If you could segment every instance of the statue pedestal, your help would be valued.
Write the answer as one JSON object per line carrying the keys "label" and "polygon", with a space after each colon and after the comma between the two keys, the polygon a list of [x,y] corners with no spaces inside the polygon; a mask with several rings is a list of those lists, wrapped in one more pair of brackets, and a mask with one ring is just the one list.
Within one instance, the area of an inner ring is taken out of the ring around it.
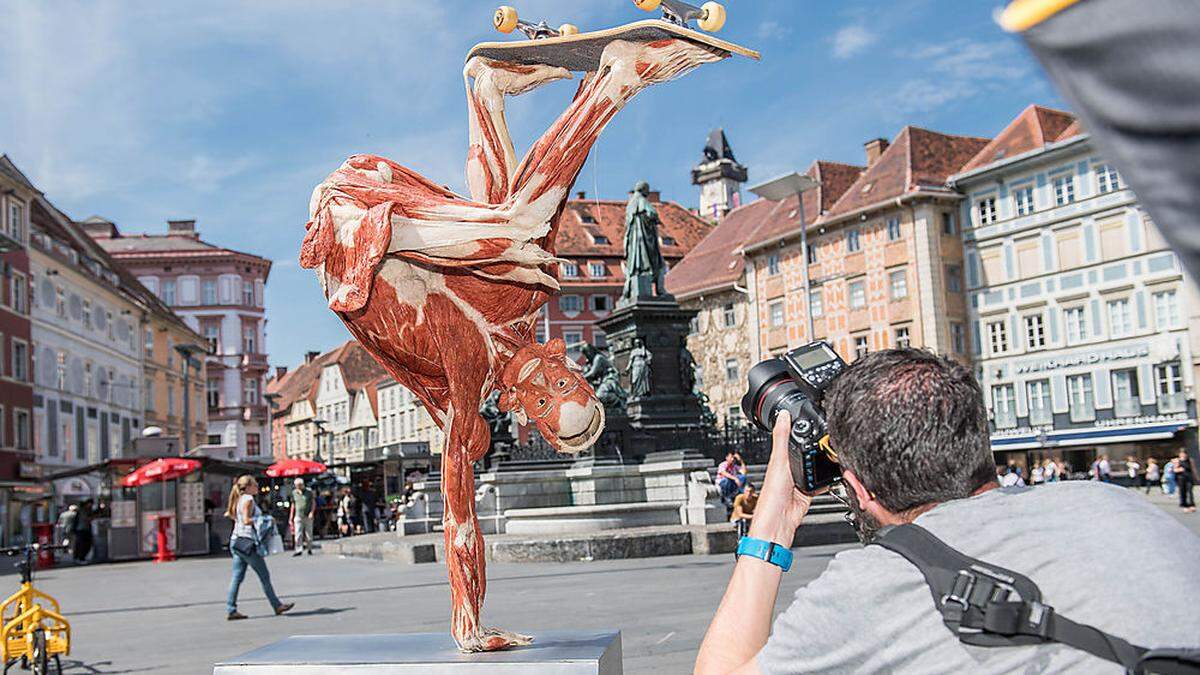
{"label": "statue pedestal", "polygon": [[560,675],[620,675],[623,671],[620,633],[616,631],[547,631],[535,633],[535,642],[530,646],[497,652],[466,654],[459,652],[452,638],[447,633],[293,636],[214,665],[213,675],[279,675],[329,673],[379,675],[383,673],[437,675],[491,674],[514,675],[549,673]]}
{"label": "statue pedestal", "polygon": [[686,343],[690,322],[697,312],[681,308],[672,298],[639,299],[632,304],[618,307],[611,315],[599,321],[598,325],[605,333],[615,366],[621,374],[622,385],[633,394],[630,379],[626,371],[635,339],[640,339],[651,353],[650,394],[639,397],[630,397],[627,407],[629,429],[625,451],[626,459],[639,459],[650,452],[679,449],[679,431],[698,428],[700,424],[699,403],[690,386],[686,387],[681,356]]}

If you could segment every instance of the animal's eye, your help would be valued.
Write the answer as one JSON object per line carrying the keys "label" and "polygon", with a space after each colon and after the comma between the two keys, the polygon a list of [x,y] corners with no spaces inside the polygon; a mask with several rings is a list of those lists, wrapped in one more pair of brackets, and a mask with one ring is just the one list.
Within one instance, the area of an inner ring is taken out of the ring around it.
{"label": "animal's eye", "polygon": [[567,379],[565,378],[561,378],[558,382],[558,386],[561,388],[565,388],[567,384]]}
{"label": "animal's eye", "polygon": [[542,407],[546,404],[546,400],[543,396],[543,398],[539,398],[537,403],[538,407]]}

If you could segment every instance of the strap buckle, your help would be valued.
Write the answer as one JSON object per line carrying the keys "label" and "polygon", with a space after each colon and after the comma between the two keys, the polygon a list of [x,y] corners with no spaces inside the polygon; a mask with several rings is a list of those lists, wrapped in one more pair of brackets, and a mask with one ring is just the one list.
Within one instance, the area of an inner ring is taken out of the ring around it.
{"label": "strap buckle", "polygon": [[944,609],[948,603],[953,603],[958,604],[963,612],[967,611],[970,606],[969,601],[971,593],[977,583],[977,579],[976,575],[965,569],[959,571],[954,583],[951,588],[950,592],[943,595],[941,599],[941,604]]}

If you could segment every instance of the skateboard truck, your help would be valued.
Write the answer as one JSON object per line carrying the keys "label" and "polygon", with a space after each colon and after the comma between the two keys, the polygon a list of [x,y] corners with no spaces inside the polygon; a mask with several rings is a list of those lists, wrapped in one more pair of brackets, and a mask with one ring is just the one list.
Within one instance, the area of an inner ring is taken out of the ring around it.
{"label": "skateboard truck", "polygon": [[726,10],[722,4],[715,2],[705,2],[702,6],[697,7],[681,0],[632,0],[636,6],[644,11],[650,12],[661,8],[664,20],[680,26],[687,27],[690,21],[696,20],[699,27],[706,32],[717,32],[723,27],[726,17]]}
{"label": "skateboard truck", "polygon": [[521,30],[529,39],[534,40],[579,34],[578,26],[568,23],[564,23],[556,29],[552,27],[544,20],[536,24],[520,19],[516,9],[511,6],[500,6],[494,14],[493,23],[495,30],[504,33],[510,33],[515,29]]}

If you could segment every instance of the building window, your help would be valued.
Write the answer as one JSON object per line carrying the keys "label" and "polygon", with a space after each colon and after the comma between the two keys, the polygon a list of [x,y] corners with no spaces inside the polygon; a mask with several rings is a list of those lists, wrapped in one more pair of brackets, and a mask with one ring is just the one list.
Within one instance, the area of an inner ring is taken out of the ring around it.
{"label": "building window", "polygon": [[66,318],[66,310],[65,293],[63,287],[58,287],[55,291],[55,300],[56,314],[58,318]]}
{"label": "building window", "polygon": [[1077,375],[1071,375],[1066,378],[1070,411],[1070,420],[1074,422],[1089,421],[1095,418],[1092,375],[1089,373]]}
{"label": "building window", "polygon": [[220,408],[220,392],[221,380],[210,378],[206,382],[206,397],[207,407],[214,410]]}
{"label": "building window", "polygon": [[1036,380],[1026,383],[1026,389],[1029,412],[1029,425],[1034,426],[1040,426],[1052,424],[1052,413],[1050,403],[1050,385],[1048,380]]}
{"label": "building window", "polygon": [[783,326],[785,314],[784,309],[784,305],[782,301],[777,301],[769,304],[769,314],[770,326],[773,328],[779,328]]}
{"label": "building window", "polygon": [[1053,186],[1056,205],[1065,205],[1075,201],[1074,176],[1068,173],[1058,176],[1053,179]]}
{"label": "building window", "polygon": [[168,381],[167,392],[167,412],[169,416],[173,416],[176,414],[175,393],[174,389],[170,387],[170,383]]}
{"label": "building window", "polygon": [[947,289],[949,292],[958,293],[962,291],[962,270],[960,265],[955,264],[953,265],[946,265],[945,269]]}
{"label": "building window", "polygon": [[559,308],[563,313],[572,315],[577,314],[582,310],[582,298],[578,295],[564,295],[559,297]]}
{"label": "building window", "polygon": [[606,312],[610,310],[611,300],[609,296],[605,295],[592,295],[590,298],[591,310],[595,312]]}
{"label": "building window", "polygon": [[807,245],[806,259],[808,264],[816,264],[818,261],[817,248],[815,244],[809,243]]}
{"label": "building window", "polygon": [[813,318],[823,316],[823,298],[821,290],[818,286],[817,288],[810,288],[808,294],[810,311]]}
{"label": "building window", "polygon": [[13,199],[9,199],[9,232],[11,237],[19,242],[24,242],[25,232],[25,227],[24,204]]}
{"label": "building window", "polygon": [[590,277],[607,277],[607,268],[602,262],[591,262],[588,266],[588,272]]}
{"label": "building window", "polygon": [[1178,412],[1186,410],[1186,401],[1182,387],[1182,373],[1180,364],[1177,362],[1155,365],[1155,374],[1159,413]]}
{"label": "building window", "polygon": [[911,347],[910,330],[908,326],[894,328],[894,343],[897,348],[907,348]]}
{"label": "building window", "polygon": [[1153,299],[1155,312],[1156,330],[1162,330],[1180,327],[1180,320],[1176,292],[1172,290],[1153,293]]}
{"label": "building window", "polygon": [[866,301],[865,283],[862,281],[854,281],[849,284],[849,289],[850,307],[855,309],[865,307]]}
{"label": "building window", "polygon": [[16,448],[22,450],[29,449],[31,441],[31,434],[30,415],[27,410],[15,409],[13,411],[14,435],[14,441]]}
{"label": "building window", "polygon": [[84,300],[83,304],[82,317],[83,327],[88,330],[93,330],[93,323],[92,308],[90,300]]}
{"label": "building window", "polygon": [[1066,338],[1068,344],[1077,344],[1082,342],[1086,339],[1087,333],[1087,324],[1084,306],[1065,308]]}
{"label": "building window", "polygon": [[1132,318],[1128,299],[1120,299],[1107,302],[1107,306],[1109,321],[1110,336],[1115,338],[1127,336],[1133,333],[1133,329]]}
{"label": "building window", "polygon": [[1013,199],[1015,210],[1018,216],[1023,216],[1032,214],[1034,210],[1033,188],[1030,184],[1013,190]]}
{"label": "building window", "polygon": [[22,274],[13,272],[10,284],[10,305],[15,312],[21,314],[27,313],[28,309],[28,288],[26,277]]}
{"label": "building window", "polygon": [[154,384],[152,379],[148,378],[144,380],[143,399],[144,397],[143,405],[144,409],[151,412],[155,407]]}
{"label": "building window", "polygon": [[217,354],[219,350],[220,332],[220,326],[215,322],[206,322],[203,327],[204,336],[208,346],[208,352],[211,354]]}
{"label": "building window", "polygon": [[740,379],[740,371],[739,364],[736,358],[727,358],[725,361],[725,370],[726,382],[731,383],[738,382]]}
{"label": "building window", "polygon": [[773,253],[768,255],[767,262],[767,271],[769,275],[778,275],[780,272],[780,263],[779,254]]}
{"label": "building window", "polygon": [[1012,384],[992,386],[993,410],[994,423],[997,429],[1012,428],[1016,426],[1015,390]]}
{"label": "building window", "polygon": [[864,335],[854,336],[854,353],[856,359],[863,358],[869,353],[868,336]]}
{"label": "building window", "polygon": [[1139,390],[1137,374],[1137,369],[1125,369],[1115,370],[1111,372],[1113,392],[1114,414],[1118,417],[1128,417],[1140,414]]}
{"label": "building window", "polygon": [[1102,194],[1118,190],[1121,187],[1119,177],[1115,169],[1111,165],[1105,164],[1099,164],[1094,167],[1094,172],[1097,178],[1098,192]]}
{"label": "building window", "polygon": [[579,275],[579,268],[576,262],[565,262],[561,264],[561,273],[564,278],[577,278]]}
{"label": "building window", "polygon": [[207,279],[202,281],[201,287],[202,293],[202,304],[207,305],[216,305],[218,301],[217,298],[217,285],[215,280]]}
{"label": "building window", "polygon": [[951,321],[950,326],[952,349],[957,353],[966,353],[966,342],[965,329],[963,324]]}
{"label": "building window", "polygon": [[980,226],[990,224],[997,220],[996,201],[994,197],[987,197],[977,201],[977,212]]}
{"label": "building window", "polygon": [[907,277],[905,268],[889,272],[889,281],[890,295],[893,300],[896,300],[907,297]]}
{"label": "building window", "polygon": [[242,345],[243,353],[248,354],[257,354],[256,327],[253,325],[245,325],[243,328],[243,343]]}
{"label": "building window", "polygon": [[1044,318],[1041,313],[1026,315],[1024,318],[1024,323],[1026,339],[1026,346],[1029,351],[1042,349],[1046,346]]}
{"label": "building window", "polygon": [[1002,354],[1008,351],[1007,321],[1003,320],[988,322],[987,327],[991,354]]}
{"label": "building window", "polygon": [[942,231],[944,235],[954,235],[956,232],[955,222],[953,213],[947,212],[943,212],[941,215]]}
{"label": "building window", "polygon": [[723,324],[725,328],[730,328],[736,326],[736,320],[735,307],[733,303],[726,303],[723,308]]}
{"label": "building window", "polygon": [[176,282],[172,279],[163,279],[161,287],[161,298],[164,303],[169,306],[176,306]]}
{"label": "building window", "polygon": [[246,455],[252,457],[259,456],[261,452],[261,443],[260,434],[251,432],[246,434]]}
{"label": "building window", "polygon": [[[243,384],[243,405],[250,406],[256,406],[259,402],[259,381],[252,377],[245,380]],[[339,418],[337,421],[341,421]]]}
{"label": "building window", "polygon": [[578,358],[582,351],[582,347],[584,343],[583,333],[580,331],[563,331],[563,339],[566,345],[566,352],[569,359],[574,360]]}
{"label": "building window", "polygon": [[887,241],[898,241],[902,236],[900,220],[899,218],[890,218],[886,220]]}
{"label": "building window", "polygon": [[12,355],[11,373],[13,378],[22,382],[27,381],[29,375],[28,371],[29,355],[28,345],[24,341],[13,339],[11,343]]}
{"label": "building window", "polygon": [[847,252],[856,252],[861,250],[860,232],[858,228],[853,228],[847,231]]}
{"label": "building window", "polygon": [[597,327],[593,327],[592,334],[593,332],[592,344],[599,349],[603,350],[608,348],[607,336],[605,332]]}

